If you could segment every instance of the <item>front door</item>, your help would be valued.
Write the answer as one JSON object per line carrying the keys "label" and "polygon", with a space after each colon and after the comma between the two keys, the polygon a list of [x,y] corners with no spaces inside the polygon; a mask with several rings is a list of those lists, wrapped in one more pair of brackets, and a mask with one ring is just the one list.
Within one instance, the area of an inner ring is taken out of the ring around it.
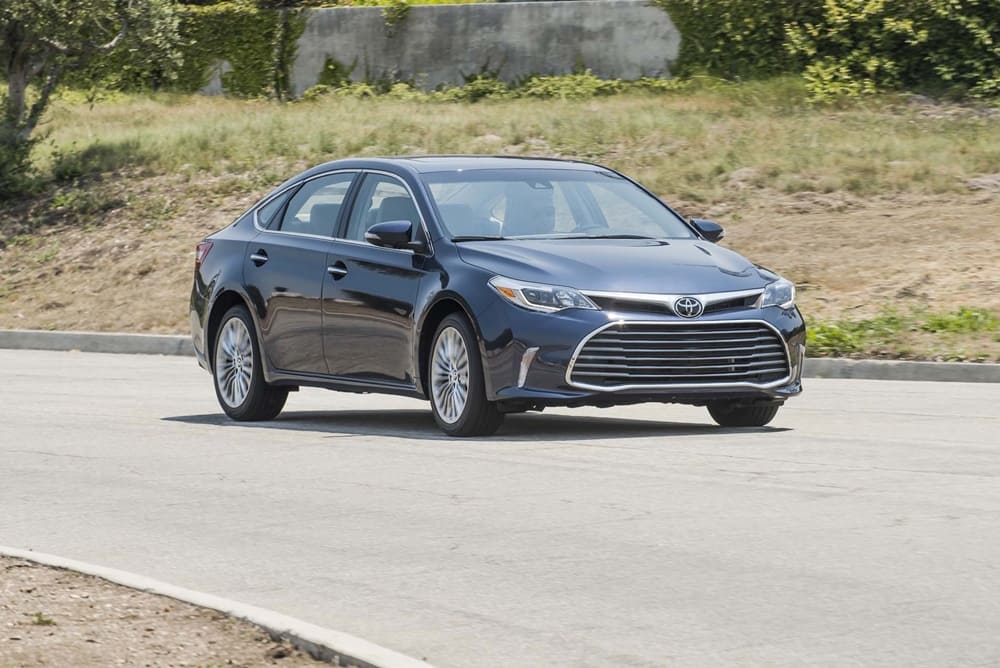
{"label": "front door", "polygon": [[329,273],[323,293],[324,345],[329,373],[340,377],[407,387],[415,386],[415,361],[413,357],[414,308],[423,271],[424,257],[411,251],[378,247],[364,241],[364,233],[371,224],[393,220],[410,220],[415,230],[420,229],[420,218],[410,192],[401,181],[389,175],[369,173],[359,187],[341,239],[332,242],[327,259]]}

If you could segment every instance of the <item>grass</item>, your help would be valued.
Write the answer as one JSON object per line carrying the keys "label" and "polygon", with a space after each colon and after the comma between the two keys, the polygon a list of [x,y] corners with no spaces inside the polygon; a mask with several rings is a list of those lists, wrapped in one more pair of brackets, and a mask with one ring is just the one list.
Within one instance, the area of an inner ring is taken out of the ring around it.
{"label": "grass", "polygon": [[915,311],[903,314],[889,309],[876,316],[857,320],[842,319],[837,321],[808,323],[807,340],[807,353],[813,356],[898,357],[936,358],[948,361],[987,361],[991,356],[968,348],[978,340],[983,344],[1000,342],[1000,318],[989,310],[970,307],[962,307],[952,312],[938,313]]}
{"label": "grass", "polygon": [[704,85],[678,92],[615,95],[575,101],[519,99],[456,104],[392,98],[360,99],[325,96],[316,101],[281,105],[270,102],[169,95],[122,97],[90,108],[78,102],[62,102],[53,109],[49,149],[38,152],[41,169],[59,179],[138,166],[160,173],[250,173],[262,169],[261,182],[279,181],[290,163],[313,163],[345,156],[429,153],[522,153],[568,155],[604,162],[628,172],[663,193],[698,202],[720,201],[734,170],[752,168],[748,186],[772,188],[781,193],[842,191],[865,197],[888,192],[948,193],[963,190],[966,178],[996,171],[1000,160],[1000,133],[995,119],[972,113],[943,118],[894,108],[899,99],[883,98],[842,110],[810,107],[797,80],[779,79],[771,82],[741,85]]}

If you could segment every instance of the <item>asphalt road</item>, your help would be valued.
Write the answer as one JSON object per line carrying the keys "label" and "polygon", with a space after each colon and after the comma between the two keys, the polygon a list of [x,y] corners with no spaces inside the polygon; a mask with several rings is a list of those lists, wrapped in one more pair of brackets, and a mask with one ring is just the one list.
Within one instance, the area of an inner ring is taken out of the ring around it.
{"label": "asphalt road", "polygon": [[445,667],[556,666],[959,666],[997,666],[1000,655],[1000,385],[810,380],[805,395],[787,405],[770,428],[740,432],[716,428],[702,409],[651,405],[604,410],[557,411],[511,417],[497,438],[455,441],[438,435],[425,404],[404,399],[310,391],[292,395],[283,418],[271,424],[237,425],[220,417],[208,376],[186,358],[0,350],[0,542],[140,573],[161,580],[270,608],[359,636]]}

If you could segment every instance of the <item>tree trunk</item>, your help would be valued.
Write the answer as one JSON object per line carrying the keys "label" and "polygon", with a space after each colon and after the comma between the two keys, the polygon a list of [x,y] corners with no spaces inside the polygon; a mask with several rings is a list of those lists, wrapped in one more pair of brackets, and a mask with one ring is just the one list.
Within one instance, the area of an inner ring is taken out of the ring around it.
{"label": "tree trunk", "polygon": [[7,61],[5,68],[8,76],[7,89],[3,119],[6,130],[13,131],[20,127],[25,109],[28,80],[27,55],[24,32],[16,22],[12,22],[7,27],[6,33],[3,38],[4,44],[4,51],[3,55]]}

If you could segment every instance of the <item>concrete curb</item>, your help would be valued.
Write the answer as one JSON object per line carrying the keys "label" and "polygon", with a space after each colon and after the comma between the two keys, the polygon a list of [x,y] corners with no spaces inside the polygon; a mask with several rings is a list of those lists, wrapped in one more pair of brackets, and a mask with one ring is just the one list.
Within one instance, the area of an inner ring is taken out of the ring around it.
{"label": "concrete curb", "polygon": [[171,355],[181,355],[192,356],[194,352],[190,337],[173,335],[130,334],[110,333],[29,330],[0,330],[0,348],[68,351],[73,350],[84,352]]}
{"label": "concrete curb", "polygon": [[949,363],[887,360],[862,360],[823,358],[807,358],[804,368],[804,376],[814,378],[870,379],[879,380],[995,383],[1000,382],[1000,364],[980,363]]}
{"label": "concrete curb", "polygon": [[[860,360],[829,358],[808,358],[804,368],[804,378],[826,378],[949,382],[1000,382],[1000,364],[980,363],[951,363],[881,360]],[[0,348],[93,352],[192,356],[194,352],[188,336],[23,330],[0,330]]]}
{"label": "concrete curb", "polygon": [[262,628],[274,637],[286,639],[297,648],[318,659],[341,665],[355,665],[359,668],[433,668],[430,664],[345,633],[324,628],[265,609],[240,603],[216,596],[174,586],[131,573],[28,550],[0,546],[0,555],[22,559],[43,565],[69,570],[97,577],[126,587],[167,597],[201,607],[215,610],[246,621]]}

